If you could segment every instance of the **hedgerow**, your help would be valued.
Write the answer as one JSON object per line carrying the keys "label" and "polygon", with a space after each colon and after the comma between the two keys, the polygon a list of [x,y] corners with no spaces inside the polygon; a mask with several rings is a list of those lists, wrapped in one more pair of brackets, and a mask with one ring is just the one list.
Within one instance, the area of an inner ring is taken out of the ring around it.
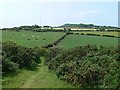
{"label": "hedgerow", "polygon": [[47,64],[50,70],[51,70],[55,71],[58,77],[62,80],[64,80],[80,87],[91,88],[119,88],[119,82],[120,78],[119,74],[120,68],[119,70],[119,65],[120,59],[119,61],[120,51],[119,52],[118,48],[111,48],[113,47],[107,48],[102,46],[96,47],[98,46],[94,46],[86,45],[88,46],[83,46],[77,47],[73,49],[67,50],[65,51],[59,48],[54,48],[46,55],[48,55],[46,59],[45,64]]}

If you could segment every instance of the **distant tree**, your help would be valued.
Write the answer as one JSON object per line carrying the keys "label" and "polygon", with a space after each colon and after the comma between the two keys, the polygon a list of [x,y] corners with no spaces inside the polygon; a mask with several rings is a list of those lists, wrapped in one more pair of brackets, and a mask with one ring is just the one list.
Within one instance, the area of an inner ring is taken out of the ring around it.
{"label": "distant tree", "polygon": [[38,25],[34,25],[35,28],[39,28],[39,26]]}
{"label": "distant tree", "polygon": [[42,27],[48,28],[52,27],[50,26],[44,26]]}

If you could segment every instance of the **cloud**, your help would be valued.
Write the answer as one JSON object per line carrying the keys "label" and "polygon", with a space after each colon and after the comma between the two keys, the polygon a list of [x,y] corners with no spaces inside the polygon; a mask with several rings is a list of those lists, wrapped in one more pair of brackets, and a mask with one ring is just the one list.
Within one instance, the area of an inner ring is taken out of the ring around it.
{"label": "cloud", "polygon": [[63,14],[62,17],[64,18],[68,17],[77,18],[85,18],[91,15],[97,14],[99,12],[96,10],[86,10],[88,11],[84,11],[72,13],[68,15],[69,14]]}

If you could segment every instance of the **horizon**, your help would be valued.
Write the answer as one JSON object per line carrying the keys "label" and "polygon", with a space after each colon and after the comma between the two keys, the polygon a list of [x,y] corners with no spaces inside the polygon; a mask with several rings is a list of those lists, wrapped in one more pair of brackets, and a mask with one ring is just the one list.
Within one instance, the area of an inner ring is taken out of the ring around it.
{"label": "horizon", "polygon": [[[11,28],[24,26],[32,26],[36,25],[40,27],[41,26],[42,27],[47,26],[51,26],[49,25],[40,25],[35,24],[31,25],[23,25],[11,27],[7,27],[7,28]],[[88,24],[82,23],[66,23],[61,25],[55,26],[54,25],[50,27],[57,27],[67,24],[79,24],[77,25],[82,24],[88,25],[93,23],[86,23]],[[92,24],[95,26],[103,26],[110,27],[107,25],[100,25]],[[112,27],[114,27],[118,28],[118,26],[109,26]],[[0,29],[4,29],[5,28],[0,28]]]}
{"label": "horizon", "polygon": [[58,26],[63,25],[67,23],[74,24],[81,24],[79,23],[86,24],[92,24],[102,26],[109,26],[118,27],[118,7],[118,3],[116,2],[38,2],[40,3],[36,2],[5,2],[7,3],[3,3],[1,7],[2,9],[0,28],[8,28],[21,26],[25,26],[25,25],[29,26],[33,25],[46,26]]}

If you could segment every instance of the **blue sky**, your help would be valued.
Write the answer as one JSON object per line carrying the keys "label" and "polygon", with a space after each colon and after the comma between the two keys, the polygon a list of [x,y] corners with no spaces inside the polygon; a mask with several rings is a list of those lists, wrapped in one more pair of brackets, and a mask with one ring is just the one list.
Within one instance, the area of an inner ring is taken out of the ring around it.
{"label": "blue sky", "polygon": [[5,2],[7,3],[3,3],[1,7],[0,22],[0,28],[11,27],[26,25],[36,25],[34,24],[41,25],[49,25],[56,26],[61,25],[67,23],[73,23],[77,24],[82,23],[90,24],[103,25],[118,26],[118,3],[116,2]]}

